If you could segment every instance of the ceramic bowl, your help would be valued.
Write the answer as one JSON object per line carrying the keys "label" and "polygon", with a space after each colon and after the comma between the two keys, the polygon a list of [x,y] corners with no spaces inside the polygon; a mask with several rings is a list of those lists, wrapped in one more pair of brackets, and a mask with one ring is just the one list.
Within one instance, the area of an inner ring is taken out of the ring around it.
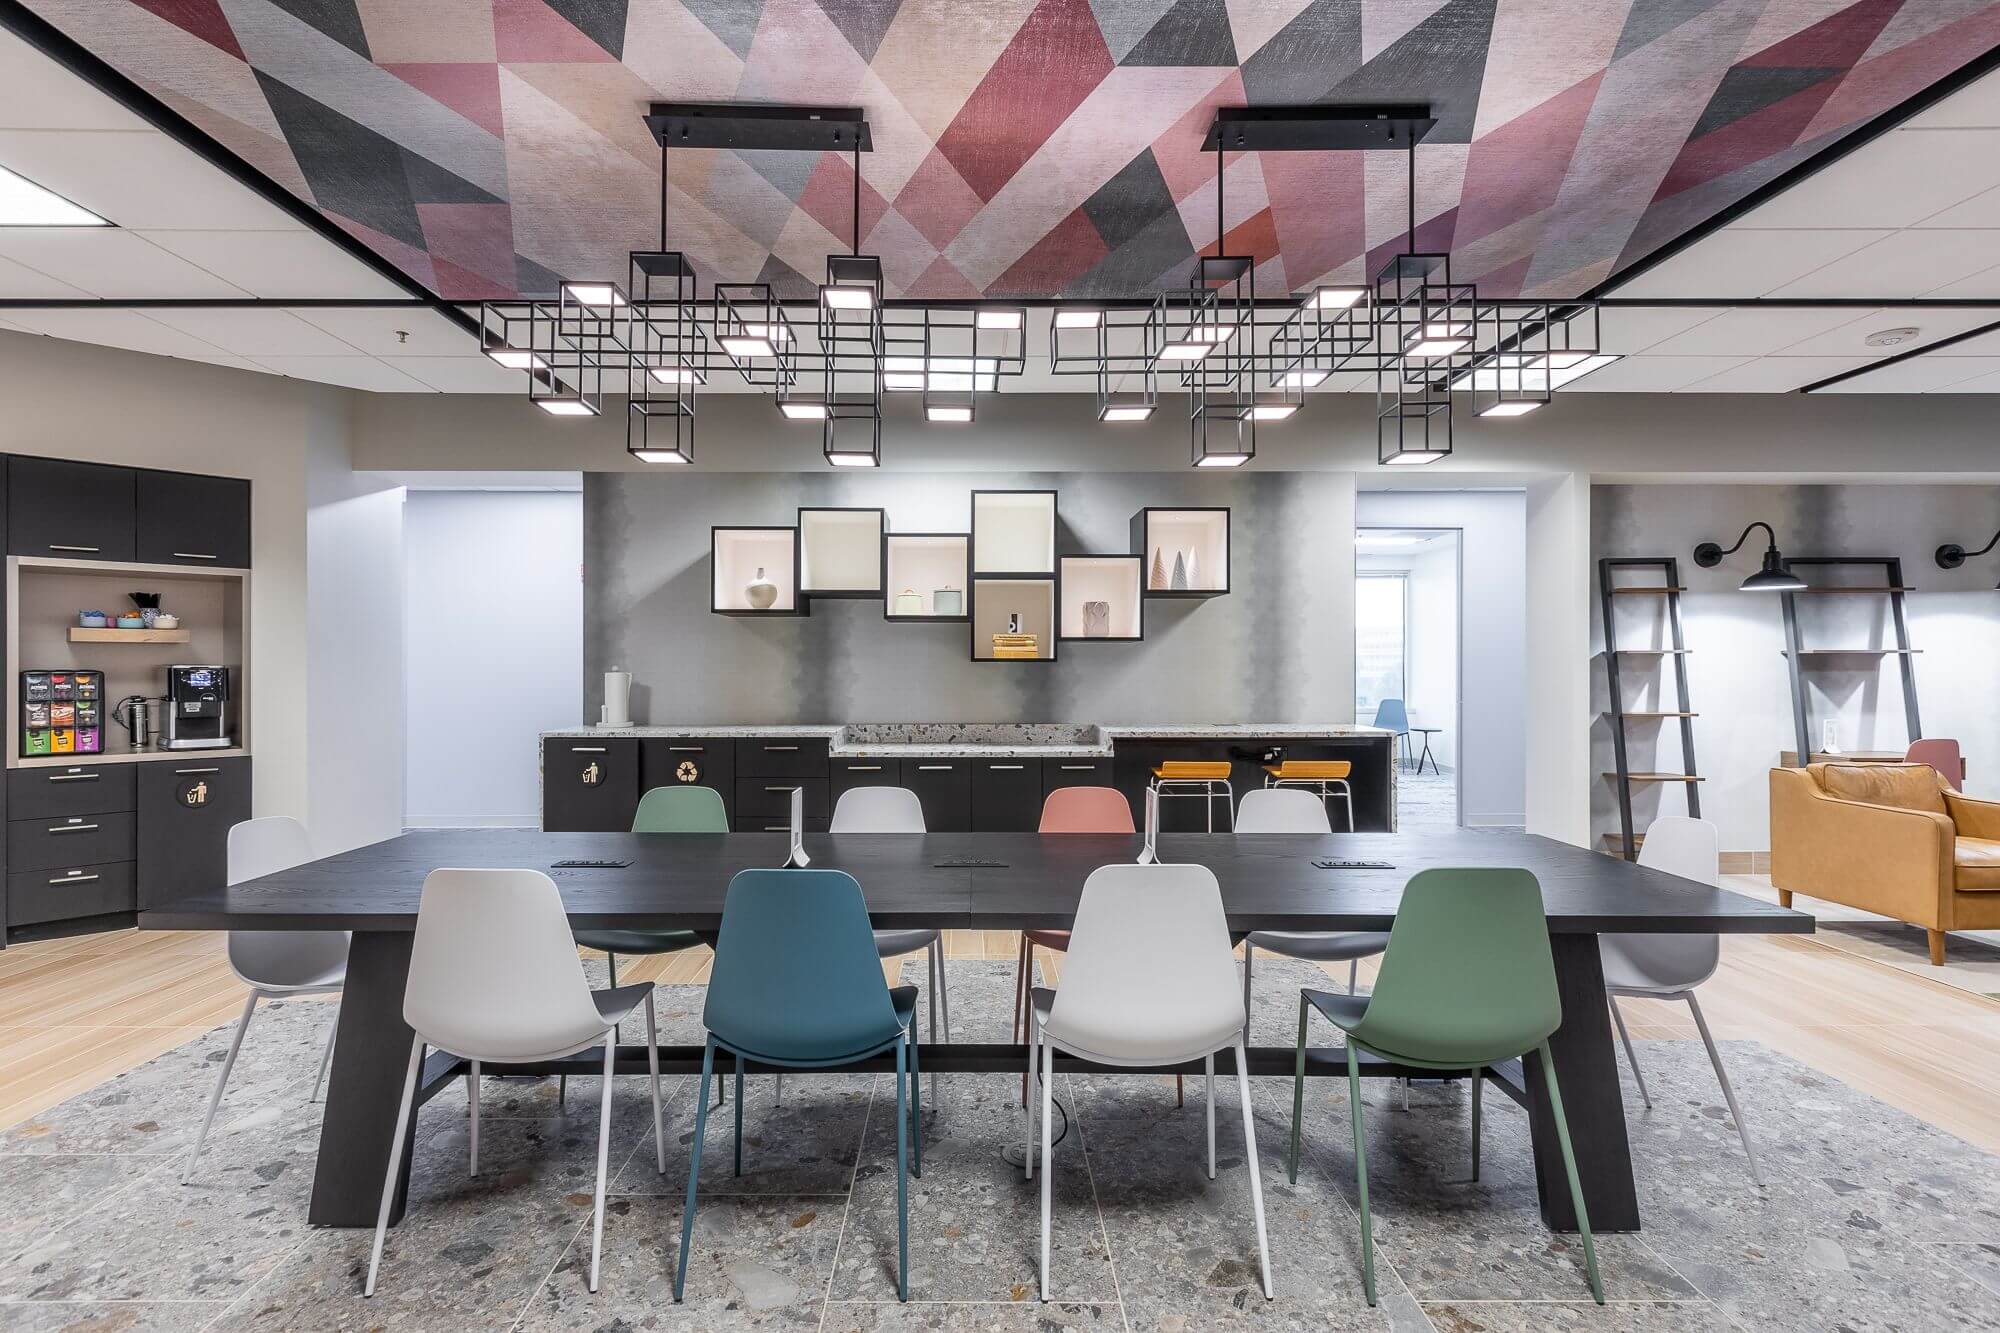
{"label": "ceramic bowl", "polygon": [[122,629],[136,629],[143,628],[144,624],[143,620],[138,614],[120,614],[116,622],[116,627]]}
{"label": "ceramic bowl", "polygon": [[101,611],[81,611],[78,616],[78,623],[81,628],[103,628],[107,626],[107,615]]}

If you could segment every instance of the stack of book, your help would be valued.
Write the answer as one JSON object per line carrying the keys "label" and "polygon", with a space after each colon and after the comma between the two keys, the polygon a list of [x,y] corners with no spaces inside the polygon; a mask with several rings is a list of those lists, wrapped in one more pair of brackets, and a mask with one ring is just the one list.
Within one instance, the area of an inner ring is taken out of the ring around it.
{"label": "stack of book", "polygon": [[1034,660],[1039,657],[1038,638],[1035,634],[1017,633],[996,633],[992,635],[993,657],[999,660]]}

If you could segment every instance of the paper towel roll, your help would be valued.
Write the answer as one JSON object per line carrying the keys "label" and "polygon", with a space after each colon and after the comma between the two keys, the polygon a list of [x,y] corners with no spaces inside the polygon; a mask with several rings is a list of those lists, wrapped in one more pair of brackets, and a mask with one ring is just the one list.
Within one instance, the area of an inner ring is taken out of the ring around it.
{"label": "paper towel roll", "polygon": [[630,725],[629,705],[632,676],[629,672],[613,669],[604,674],[604,714],[602,725],[610,727],[625,727]]}

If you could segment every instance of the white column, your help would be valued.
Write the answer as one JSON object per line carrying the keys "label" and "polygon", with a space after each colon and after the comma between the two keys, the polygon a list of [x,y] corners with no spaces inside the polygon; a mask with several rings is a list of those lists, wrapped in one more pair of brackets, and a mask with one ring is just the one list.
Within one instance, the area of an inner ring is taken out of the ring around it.
{"label": "white column", "polygon": [[1527,488],[1527,652],[1525,813],[1528,832],[1588,847],[1590,823],[1590,667],[1590,479],[1587,473],[1567,473],[1532,482]]}

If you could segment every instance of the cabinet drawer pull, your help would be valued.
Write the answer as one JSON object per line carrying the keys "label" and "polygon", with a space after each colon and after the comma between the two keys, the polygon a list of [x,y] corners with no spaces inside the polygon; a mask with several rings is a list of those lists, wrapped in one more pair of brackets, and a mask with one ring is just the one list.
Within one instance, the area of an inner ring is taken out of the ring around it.
{"label": "cabinet drawer pull", "polygon": [[82,873],[72,872],[47,881],[50,886],[97,881],[101,876],[96,873]]}
{"label": "cabinet drawer pull", "polygon": [[846,771],[851,772],[877,772],[882,771],[883,766],[878,764],[870,765],[851,764],[846,766]]}
{"label": "cabinet drawer pull", "polygon": [[762,831],[768,831],[789,832],[789,826],[779,826],[767,825],[762,827]]}
{"label": "cabinet drawer pull", "polygon": [[1062,771],[1095,771],[1097,766],[1094,764],[1064,764],[1060,766]]}
{"label": "cabinet drawer pull", "polygon": [[948,764],[921,764],[917,766],[918,771],[952,771],[953,765]]}
{"label": "cabinet drawer pull", "polygon": [[219,558],[216,554],[208,553],[178,551],[170,553],[176,558],[206,560],[215,560]]}
{"label": "cabinet drawer pull", "polygon": [[594,746],[572,746],[572,753],[605,753],[608,747]]}
{"label": "cabinet drawer pull", "polygon": [[46,780],[52,783],[100,780],[101,774],[94,772],[73,772],[64,774],[51,776]]}
{"label": "cabinet drawer pull", "polygon": [[767,744],[762,747],[766,752],[794,752],[798,751],[800,747],[796,744],[790,745],[771,745]]}
{"label": "cabinet drawer pull", "polygon": [[783,785],[771,786],[773,785],[766,785],[763,790],[773,793],[788,793],[799,789],[793,786]]}
{"label": "cabinet drawer pull", "polygon": [[1025,768],[1023,764],[1002,764],[994,763],[988,765],[990,771],[1019,771]]}
{"label": "cabinet drawer pull", "polygon": [[77,824],[48,827],[47,832],[52,835],[98,830],[100,826],[94,822],[89,824]]}
{"label": "cabinet drawer pull", "polygon": [[174,769],[175,775],[193,775],[212,774],[220,772],[219,767],[206,767],[202,768]]}
{"label": "cabinet drawer pull", "polygon": [[62,551],[86,553],[98,553],[102,550],[99,546],[89,545],[57,544],[51,542],[47,549],[57,551]]}
{"label": "cabinet drawer pull", "polygon": [[705,752],[705,747],[699,746],[683,746],[677,745],[668,747],[669,752],[678,753],[701,753]]}

